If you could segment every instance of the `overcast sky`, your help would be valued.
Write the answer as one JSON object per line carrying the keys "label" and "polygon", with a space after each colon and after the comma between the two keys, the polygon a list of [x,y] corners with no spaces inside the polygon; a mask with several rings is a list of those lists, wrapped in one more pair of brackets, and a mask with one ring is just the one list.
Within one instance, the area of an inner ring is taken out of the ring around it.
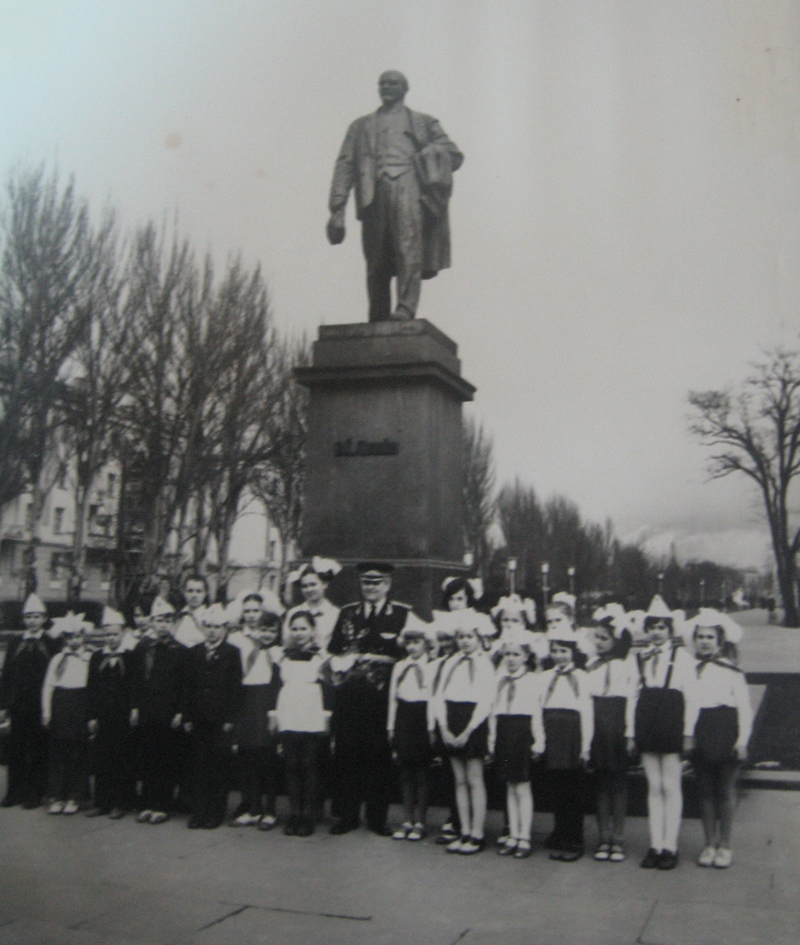
{"label": "overcast sky", "polygon": [[108,200],[126,228],[179,214],[179,226],[201,253],[208,249],[221,261],[236,252],[265,269],[278,324],[314,338],[318,325],[365,320],[364,266],[351,202],[345,245],[330,248],[324,236],[331,169],[349,121],[377,107],[376,78],[383,69],[400,68],[410,80],[409,107],[435,115],[465,155],[451,202],[453,267],[424,285],[419,313],[458,342],[464,376],[479,388],[472,411],[493,435],[500,483],[518,476],[544,496],[565,494],[594,522],[612,518],[619,535],[667,551],[674,540],[679,558],[710,556],[729,563],[764,565],[769,544],[757,496],[742,482],[706,483],[703,451],[687,435],[687,392],[734,383],[765,347],[800,344],[800,14],[795,0],[618,0],[484,0],[225,0],[114,0],[110,3],[0,0],[0,175],[21,165],[55,164],[97,208]]}

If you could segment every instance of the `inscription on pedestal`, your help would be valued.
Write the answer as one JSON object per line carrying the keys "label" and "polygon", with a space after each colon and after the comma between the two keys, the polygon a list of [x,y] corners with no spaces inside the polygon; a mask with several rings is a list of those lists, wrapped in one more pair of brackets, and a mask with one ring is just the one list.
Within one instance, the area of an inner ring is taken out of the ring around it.
{"label": "inscription on pedestal", "polygon": [[400,444],[387,438],[380,441],[359,440],[355,442],[351,438],[336,441],[334,447],[334,456],[339,457],[397,456],[400,451]]}

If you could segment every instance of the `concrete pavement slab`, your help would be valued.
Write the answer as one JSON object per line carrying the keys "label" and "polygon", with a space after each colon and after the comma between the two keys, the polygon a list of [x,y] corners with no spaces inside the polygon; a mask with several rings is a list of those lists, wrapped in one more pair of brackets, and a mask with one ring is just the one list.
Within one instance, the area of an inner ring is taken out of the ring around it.
{"label": "concrete pavement slab", "polygon": [[800,915],[797,910],[758,909],[729,905],[658,901],[639,939],[640,945],[795,945],[800,939]]}
{"label": "concrete pavement slab", "polygon": [[[614,945],[639,941],[651,945],[775,943],[797,945],[800,916],[800,797],[794,792],[752,792],[743,797],[736,824],[734,865],[729,871],[701,870],[692,862],[703,842],[698,822],[683,823],[681,865],[671,874],[640,870],[638,862],[647,845],[646,819],[629,818],[626,863],[597,865],[588,855],[575,864],[553,863],[540,845],[550,827],[551,815],[537,815],[535,856],[524,862],[497,857],[492,847],[472,859],[449,855],[430,839],[414,844],[379,838],[363,830],[333,838],[324,827],[308,840],[252,830],[189,831],[181,818],[159,827],[139,826],[130,818],[117,822],[49,817],[44,811],[0,810],[0,945],[29,941],[18,933],[30,927],[30,941],[90,945],[126,940],[154,945],[189,945],[218,942],[325,943],[442,945],[521,942]],[[587,819],[587,839],[594,840],[595,828]],[[740,915],[723,926],[719,916]],[[714,938],[722,927],[727,938]]]}
{"label": "concrete pavement slab", "polygon": [[79,929],[71,929],[58,925],[30,920],[22,920],[0,926],[0,945],[148,945],[144,942],[117,935],[110,937]]}

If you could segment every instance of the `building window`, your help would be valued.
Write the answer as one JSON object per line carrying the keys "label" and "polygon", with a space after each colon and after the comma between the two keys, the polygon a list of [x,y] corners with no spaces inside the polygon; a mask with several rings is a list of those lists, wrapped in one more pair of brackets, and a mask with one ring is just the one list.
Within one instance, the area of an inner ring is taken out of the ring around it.
{"label": "building window", "polygon": [[269,561],[275,561],[277,548],[277,543],[276,539],[270,539],[269,544]]}
{"label": "building window", "polygon": [[116,483],[116,474],[109,472],[107,476],[107,493],[109,497],[113,497],[115,493]]}
{"label": "building window", "polygon": [[59,489],[64,490],[68,489],[67,478],[67,470],[66,466],[62,466],[60,470],[57,484]]}
{"label": "building window", "polygon": [[61,507],[57,507],[54,511],[53,526],[53,532],[55,535],[59,535],[63,534],[65,509]]}

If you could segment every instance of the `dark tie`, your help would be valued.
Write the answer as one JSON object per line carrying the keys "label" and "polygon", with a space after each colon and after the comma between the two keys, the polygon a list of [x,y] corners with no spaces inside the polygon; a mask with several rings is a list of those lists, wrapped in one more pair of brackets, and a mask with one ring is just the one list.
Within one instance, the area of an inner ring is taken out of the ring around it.
{"label": "dark tie", "polygon": [[474,680],[474,666],[471,655],[464,654],[459,659],[452,667],[445,681],[443,689],[446,689],[451,681],[453,675],[460,665],[467,661],[468,663],[469,676],[471,684]]}
{"label": "dark tie", "polygon": [[106,654],[99,667],[99,672],[103,672],[107,669],[114,670],[119,666],[121,671],[121,675],[124,675],[125,670],[122,658],[119,654]]}
{"label": "dark tie", "polygon": [[147,646],[144,657],[144,676],[145,680],[149,680],[153,671],[155,659],[155,648],[152,644]]}
{"label": "dark tie", "polygon": [[501,690],[505,687],[507,687],[507,706],[506,710],[507,714],[511,714],[511,710],[516,690],[516,684],[515,677],[505,676],[500,685]]}
{"label": "dark tie", "polygon": [[249,675],[254,666],[260,652],[262,651],[265,653],[268,665],[271,664],[268,648],[255,643],[254,644],[247,658],[245,668],[245,676]]}
{"label": "dark tie", "polygon": [[411,661],[403,670],[399,677],[397,685],[400,685],[407,674],[412,670],[414,671],[416,678],[418,688],[422,691],[424,682],[423,675],[423,671],[418,661]]}
{"label": "dark tie", "polygon": [[66,669],[66,665],[69,658],[69,654],[64,653],[61,657],[59,662],[56,667],[55,672],[55,680],[60,681],[63,676]]}

